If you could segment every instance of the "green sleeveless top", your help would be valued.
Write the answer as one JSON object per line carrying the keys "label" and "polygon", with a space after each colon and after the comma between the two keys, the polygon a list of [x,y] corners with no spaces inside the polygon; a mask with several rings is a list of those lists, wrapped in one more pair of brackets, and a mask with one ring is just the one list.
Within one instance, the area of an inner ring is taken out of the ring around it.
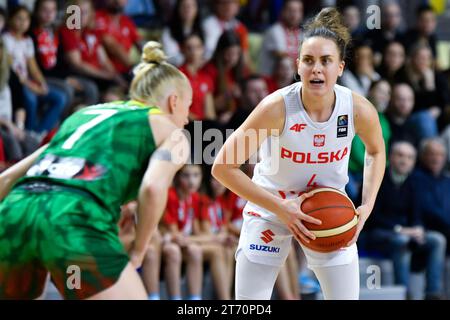
{"label": "green sleeveless top", "polygon": [[28,171],[25,177],[20,180],[20,184],[37,180],[78,188],[91,194],[107,209],[115,214],[119,213],[119,206],[128,201],[136,198],[140,184],[149,162],[150,157],[156,148],[155,142],[149,122],[149,115],[163,113],[156,107],[148,106],[136,101],[118,101],[111,103],[96,105],[82,109],[72,115],[65,121],[51,141],[47,148]]}

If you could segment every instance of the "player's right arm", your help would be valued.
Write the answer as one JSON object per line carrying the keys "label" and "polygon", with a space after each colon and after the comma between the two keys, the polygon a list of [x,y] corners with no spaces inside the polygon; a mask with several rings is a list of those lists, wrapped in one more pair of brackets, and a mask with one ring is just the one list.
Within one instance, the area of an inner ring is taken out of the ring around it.
{"label": "player's right arm", "polygon": [[25,175],[28,170],[36,160],[48,146],[46,145],[36,150],[36,151],[13,166],[9,168],[0,174],[0,202],[8,194],[12,187],[16,182],[19,179]]}
{"label": "player's right arm", "polygon": [[[283,98],[279,94],[275,93],[265,98],[255,109],[246,120],[227,140],[219,152],[215,160],[212,170],[212,175],[225,186],[233,192],[243,198],[275,214],[286,225],[296,238],[302,238],[304,241],[309,242],[308,238],[315,239],[314,235],[302,224],[301,220],[317,224],[322,222],[300,212],[300,205],[304,198],[310,197],[307,192],[297,199],[283,200],[257,185],[243,172],[239,169],[241,165],[257,152],[263,142],[270,136],[275,136],[280,135],[284,127],[285,111]],[[253,135],[257,141],[248,142],[252,129],[257,133]]]}
{"label": "player's right arm", "polygon": [[130,254],[131,261],[136,267],[140,266],[144,257],[146,249],[150,239],[156,230],[167,203],[168,190],[171,185],[176,172],[186,163],[189,157],[190,146],[185,135],[170,122],[164,120],[163,117],[153,117],[160,119],[152,121],[152,128],[155,135],[156,131],[160,136],[162,131],[168,134],[163,138],[156,137],[155,141],[161,140],[159,147],[153,153],[141,184],[138,196],[138,220],[136,228],[136,236],[134,244]]}

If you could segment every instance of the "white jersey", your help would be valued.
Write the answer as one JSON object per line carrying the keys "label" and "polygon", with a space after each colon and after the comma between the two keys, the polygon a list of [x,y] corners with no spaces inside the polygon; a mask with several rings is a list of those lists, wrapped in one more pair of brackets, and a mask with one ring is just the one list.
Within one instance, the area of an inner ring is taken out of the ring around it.
{"label": "white jersey", "polygon": [[[353,102],[351,90],[335,84],[334,90],[336,95],[335,105],[331,117],[325,122],[314,122],[307,113],[301,101],[300,95],[301,81],[276,91],[284,97],[286,119],[283,131],[279,137],[270,136],[260,147],[260,160],[255,167],[253,179],[254,183],[283,198],[297,197],[300,193],[317,186],[323,186],[332,187],[345,192],[345,186],[348,181],[348,165],[352,140],[355,133],[353,119]],[[251,211],[267,212],[252,203],[247,203],[247,209]],[[271,220],[277,220],[274,214],[262,217]]]}

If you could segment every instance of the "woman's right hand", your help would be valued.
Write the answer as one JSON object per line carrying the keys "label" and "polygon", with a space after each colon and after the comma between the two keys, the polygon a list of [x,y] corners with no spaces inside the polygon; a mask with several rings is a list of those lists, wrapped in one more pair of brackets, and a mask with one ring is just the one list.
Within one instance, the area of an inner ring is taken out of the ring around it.
{"label": "woman's right hand", "polygon": [[297,240],[298,241],[302,240],[307,243],[309,243],[310,239],[315,240],[315,235],[306,228],[302,222],[304,221],[318,225],[320,225],[321,221],[310,216],[309,216],[301,211],[301,205],[305,199],[309,198],[314,194],[310,193],[304,193],[299,197],[291,199],[286,199],[282,200],[282,209],[277,215],[280,220],[285,224],[292,233]]}

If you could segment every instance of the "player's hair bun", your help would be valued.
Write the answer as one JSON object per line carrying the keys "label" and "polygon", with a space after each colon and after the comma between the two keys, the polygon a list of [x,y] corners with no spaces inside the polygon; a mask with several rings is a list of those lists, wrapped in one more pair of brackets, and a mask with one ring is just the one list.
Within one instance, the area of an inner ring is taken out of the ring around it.
{"label": "player's hair bun", "polygon": [[152,63],[159,64],[166,61],[167,57],[164,52],[160,43],[155,41],[150,41],[145,44],[145,45],[143,49],[141,60],[146,63]]}

